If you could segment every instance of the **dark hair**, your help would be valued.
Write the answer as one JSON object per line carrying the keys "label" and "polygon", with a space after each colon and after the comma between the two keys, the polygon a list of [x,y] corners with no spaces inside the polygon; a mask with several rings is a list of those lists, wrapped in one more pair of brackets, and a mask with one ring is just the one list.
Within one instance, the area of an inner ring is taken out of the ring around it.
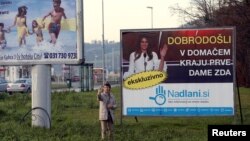
{"label": "dark hair", "polygon": [[60,4],[61,4],[61,0],[53,0],[53,2]]}
{"label": "dark hair", "polygon": [[4,27],[4,23],[0,23],[0,26]]}
{"label": "dark hair", "polygon": [[32,29],[36,27],[33,25],[33,23],[36,23],[38,25],[37,21],[35,20],[32,21]]}
{"label": "dark hair", "polygon": [[106,86],[110,88],[111,90],[111,86],[109,82],[105,82],[104,86]]}
{"label": "dark hair", "polygon": [[147,35],[143,34],[142,36],[141,34],[137,43],[137,47],[136,45],[137,48],[135,52],[135,60],[133,61],[135,61],[140,58],[142,52],[140,47],[141,41],[144,37],[148,42],[148,46],[147,51],[146,51],[149,57],[148,60],[149,62],[153,57],[152,50],[150,40],[149,42],[149,37]]}
{"label": "dark hair", "polygon": [[18,7],[18,14],[16,15],[21,16],[21,14],[23,11],[25,16],[27,13],[27,9],[29,9],[25,6],[22,6]]}

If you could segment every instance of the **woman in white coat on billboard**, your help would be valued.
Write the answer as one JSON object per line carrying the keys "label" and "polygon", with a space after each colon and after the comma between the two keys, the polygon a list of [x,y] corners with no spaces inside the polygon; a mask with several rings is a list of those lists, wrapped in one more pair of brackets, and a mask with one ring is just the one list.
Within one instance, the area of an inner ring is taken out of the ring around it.
{"label": "woman in white coat on billboard", "polygon": [[129,67],[128,71],[124,73],[124,77],[123,78],[125,79],[133,74],[141,72],[153,70],[166,71],[167,67],[165,63],[164,64],[164,59],[168,49],[168,47],[165,43],[163,46],[160,51],[160,60],[157,55],[156,52],[152,51],[152,49],[149,44],[148,39],[146,36],[142,36],[140,39],[139,43],[140,47],[137,48],[137,50],[131,53],[129,59]]}

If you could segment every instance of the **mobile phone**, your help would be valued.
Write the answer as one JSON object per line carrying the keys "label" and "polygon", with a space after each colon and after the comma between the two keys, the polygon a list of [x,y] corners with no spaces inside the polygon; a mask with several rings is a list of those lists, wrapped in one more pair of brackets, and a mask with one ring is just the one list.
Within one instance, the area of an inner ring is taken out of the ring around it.
{"label": "mobile phone", "polygon": [[99,92],[102,92],[103,91],[103,87],[102,85],[99,89]]}
{"label": "mobile phone", "polygon": [[98,100],[101,101],[102,101],[102,99],[101,94],[98,94]]}

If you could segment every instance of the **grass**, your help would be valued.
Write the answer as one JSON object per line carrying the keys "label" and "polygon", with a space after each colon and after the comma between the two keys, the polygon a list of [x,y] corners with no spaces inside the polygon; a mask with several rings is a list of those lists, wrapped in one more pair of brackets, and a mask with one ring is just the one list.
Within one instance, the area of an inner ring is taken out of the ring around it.
{"label": "grass", "polygon": [[[6,94],[0,94],[0,141],[38,141],[42,140],[51,141],[100,141],[100,125],[98,119],[98,103],[96,100],[96,92],[95,92],[74,93],[76,92],[52,93],[52,123],[51,121],[52,127],[48,129],[31,127],[31,115],[27,116],[24,121],[21,120],[26,113],[31,109],[31,99],[30,95],[22,94],[14,94],[10,96]],[[240,124],[240,115],[239,104],[237,104],[237,113],[235,117],[138,117],[138,122],[135,121],[134,117],[121,117],[120,114],[121,107],[118,107],[116,111],[115,136],[115,141],[193,141],[207,141],[207,125],[236,124]],[[243,117],[243,124],[250,124],[250,88],[240,88],[240,94]],[[119,106],[120,104],[120,87],[112,88],[112,91],[115,95]]]}

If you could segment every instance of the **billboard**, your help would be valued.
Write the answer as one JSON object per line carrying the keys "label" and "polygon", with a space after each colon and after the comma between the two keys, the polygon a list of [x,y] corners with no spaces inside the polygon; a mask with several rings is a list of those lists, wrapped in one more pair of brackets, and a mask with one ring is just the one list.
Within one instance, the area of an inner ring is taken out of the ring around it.
{"label": "billboard", "polygon": [[75,64],[80,63],[82,56],[82,45],[83,47],[82,38],[83,38],[82,34],[82,6],[81,1],[77,0],[28,0],[0,0],[0,65],[45,64]]}
{"label": "billboard", "polygon": [[215,116],[230,116],[234,115],[234,98],[235,64],[235,29],[232,27],[224,27],[221,28],[175,29],[125,30],[121,30],[122,62],[122,73],[123,77],[122,94],[122,101],[123,105],[122,112],[124,116]]}

